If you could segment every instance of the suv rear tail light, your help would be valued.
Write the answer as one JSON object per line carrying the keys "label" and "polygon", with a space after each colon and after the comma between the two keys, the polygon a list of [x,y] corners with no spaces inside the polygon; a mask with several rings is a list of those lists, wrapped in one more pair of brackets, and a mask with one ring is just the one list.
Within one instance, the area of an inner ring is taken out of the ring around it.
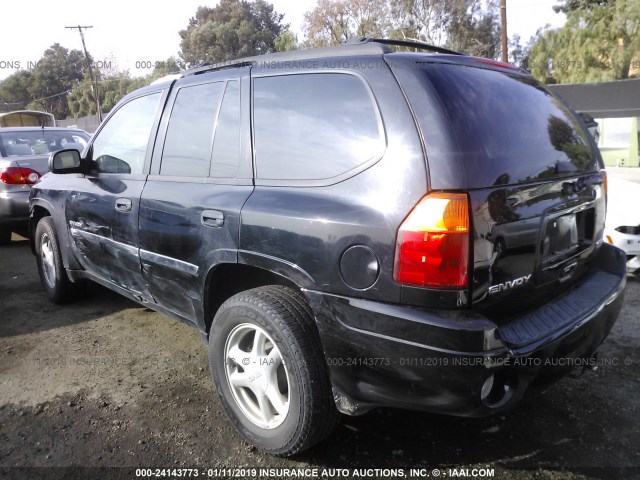
{"label": "suv rear tail light", "polygon": [[40,174],[36,171],[28,168],[18,167],[8,167],[0,170],[0,181],[6,184],[34,184],[40,179]]}
{"label": "suv rear tail light", "polygon": [[394,269],[394,277],[397,282],[408,285],[435,288],[462,288],[468,285],[469,238],[469,207],[467,194],[458,193],[436,193],[425,196],[415,207],[400,227],[397,236],[396,254]]}

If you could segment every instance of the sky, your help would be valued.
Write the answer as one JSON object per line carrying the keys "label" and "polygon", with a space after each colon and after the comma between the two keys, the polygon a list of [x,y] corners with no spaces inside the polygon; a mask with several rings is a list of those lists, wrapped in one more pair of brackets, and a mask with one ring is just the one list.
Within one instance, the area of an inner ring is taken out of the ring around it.
{"label": "sky", "polygon": [[[87,48],[98,64],[109,64],[119,70],[128,70],[134,77],[151,73],[154,64],[178,53],[180,40],[178,31],[186,28],[189,20],[195,13],[198,5],[215,6],[218,0],[182,0],[170,3],[170,7],[158,1],[146,0],[113,0],[89,3],[85,0],[2,0],[2,40],[0,44],[0,81],[20,69],[30,69],[50,45],[58,43],[69,49],[83,49],[78,31],[64,28],[73,25],[89,25],[94,27],[85,32]],[[564,15],[555,13],[551,8],[558,0],[507,0],[508,36],[518,33],[525,43],[539,28],[547,24],[558,27],[564,23]],[[285,14],[284,20],[298,36],[299,40],[303,39],[302,29],[304,21],[304,13],[316,6],[317,0],[269,0],[277,12]]]}

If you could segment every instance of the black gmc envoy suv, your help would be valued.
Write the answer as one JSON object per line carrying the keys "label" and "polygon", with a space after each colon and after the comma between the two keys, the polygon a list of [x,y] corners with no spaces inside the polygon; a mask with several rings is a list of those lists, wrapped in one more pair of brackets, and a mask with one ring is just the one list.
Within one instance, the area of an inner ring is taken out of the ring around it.
{"label": "black gmc envoy suv", "polygon": [[[341,46],[267,55],[188,70],[175,78],[132,92],[113,109],[82,154],[72,149],[51,154],[50,171],[31,190],[30,236],[43,285],[52,302],[62,302],[78,296],[82,282],[91,280],[199,329],[208,348],[213,381],[228,416],[245,438],[267,452],[288,456],[322,441],[335,427],[339,414],[358,415],[376,407],[396,407],[464,416],[490,415],[516,404],[534,380],[551,381],[577,366],[593,365],[597,349],[611,329],[621,309],[625,280],[625,254],[602,241],[606,207],[606,179],[598,150],[578,117],[557,97],[526,72],[510,65],[415,43],[364,38]],[[425,52],[395,51],[398,44]]]}

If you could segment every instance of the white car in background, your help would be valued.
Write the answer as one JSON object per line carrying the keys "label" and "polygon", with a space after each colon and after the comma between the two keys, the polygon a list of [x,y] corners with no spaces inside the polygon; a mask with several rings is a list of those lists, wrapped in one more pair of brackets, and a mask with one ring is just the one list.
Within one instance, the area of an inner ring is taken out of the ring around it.
{"label": "white car in background", "polygon": [[640,208],[638,201],[640,190],[640,184],[625,180],[609,175],[608,182],[608,191],[607,214],[605,230],[605,240],[623,250],[627,256],[627,272],[636,275],[640,274]]}

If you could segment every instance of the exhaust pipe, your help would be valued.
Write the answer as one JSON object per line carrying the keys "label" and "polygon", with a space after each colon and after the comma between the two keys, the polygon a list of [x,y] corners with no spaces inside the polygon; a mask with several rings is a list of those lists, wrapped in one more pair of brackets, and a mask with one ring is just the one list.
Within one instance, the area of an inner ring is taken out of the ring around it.
{"label": "exhaust pipe", "polygon": [[483,403],[490,408],[498,408],[504,405],[513,397],[518,381],[517,377],[504,370],[499,370],[490,374],[482,385],[480,397]]}

